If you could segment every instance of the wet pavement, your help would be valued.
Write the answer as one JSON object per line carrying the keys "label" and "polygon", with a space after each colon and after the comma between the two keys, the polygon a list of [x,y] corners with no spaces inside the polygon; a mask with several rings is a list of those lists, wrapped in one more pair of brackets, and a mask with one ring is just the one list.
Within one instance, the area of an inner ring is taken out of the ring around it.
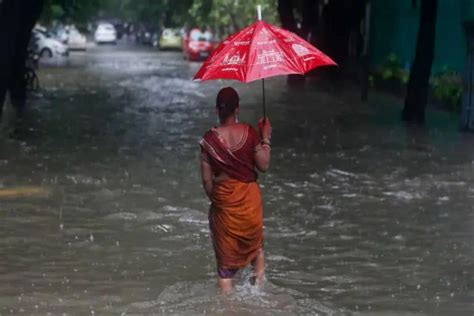
{"label": "wet pavement", "polygon": [[260,83],[247,85],[225,82],[198,83],[190,81],[200,64],[185,62],[179,53],[103,45],[40,70],[42,92],[33,99],[26,128],[9,138],[5,132],[0,138],[0,314],[91,314],[332,315],[470,315],[474,314],[474,136],[457,133],[456,117],[443,113],[430,113],[427,129],[408,128],[399,123],[398,101],[376,93],[368,106],[359,102],[355,91],[349,87],[330,86],[314,83],[304,91],[290,91],[281,77],[267,81],[268,111],[274,127],[272,169],[260,178],[265,204],[265,244],[268,264],[266,289],[258,290],[247,284],[248,270],[238,276],[236,293],[227,298],[215,295],[215,265],[207,224],[207,201],[200,185],[198,139],[216,120],[212,102],[219,88],[231,84],[241,93],[242,106],[240,120],[255,123],[260,115]]}

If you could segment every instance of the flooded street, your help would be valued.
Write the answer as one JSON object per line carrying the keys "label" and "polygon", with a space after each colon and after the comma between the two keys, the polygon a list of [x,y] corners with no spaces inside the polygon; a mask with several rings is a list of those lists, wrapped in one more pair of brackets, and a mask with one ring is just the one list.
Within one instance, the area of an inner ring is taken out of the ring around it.
{"label": "flooded street", "polygon": [[394,100],[375,94],[369,104],[358,103],[358,95],[348,87],[325,87],[314,83],[304,91],[289,91],[284,77],[267,80],[268,113],[273,125],[272,167],[268,173],[260,177],[264,201],[264,230],[268,285],[261,291],[247,285],[248,270],[238,276],[236,293],[229,297],[215,296],[215,263],[207,222],[208,202],[201,187],[198,140],[216,121],[213,101],[219,88],[230,84],[241,93],[241,120],[255,124],[261,114],[261,83],[246,85],[233,82],[191,82],[200,64],[183,61],[181,54],[117,46],[94,47],[86,53],[74,53],[66,63],[40,69],[41,95],[33,99],[26,129],[12,137],[0,136],[0,189],[11,189],[11,194],[0,195],[0,315],[19,314],[112,314],[306,315],[472,315],[474,311],[474,135],[457,133],[456,117],[443,113],[430,113],[426,130],[412,130],[399,123],[400,108]]}

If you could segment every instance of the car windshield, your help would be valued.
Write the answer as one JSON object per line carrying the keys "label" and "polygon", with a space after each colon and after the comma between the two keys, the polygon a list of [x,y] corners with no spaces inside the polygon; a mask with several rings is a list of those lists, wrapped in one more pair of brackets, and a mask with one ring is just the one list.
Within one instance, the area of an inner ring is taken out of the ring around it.
{"label": "car windshield", "polygon": [[51,33],[44,31],[38,30],[38,33],[41,34],[47,38],[51,38],[53,37]]}
{"label": "car windshield", "polygon": [[163,36],[168,37],[173,37],[178,35],[177,32],[174,31],[169,29],[165,29],[163,32]]}
{"label": "car windshield", "polygon": [[194,41],[211,41],[212,39],[212,33],[208,31],[204,32],[204,33],[199,30],[192,30],[190,33],[190,39]]}
{"label": "car windshield", "polygon": [[111,25],[99,25],[98,29],[102,31],[113,31],[114,29],[115,28]]}

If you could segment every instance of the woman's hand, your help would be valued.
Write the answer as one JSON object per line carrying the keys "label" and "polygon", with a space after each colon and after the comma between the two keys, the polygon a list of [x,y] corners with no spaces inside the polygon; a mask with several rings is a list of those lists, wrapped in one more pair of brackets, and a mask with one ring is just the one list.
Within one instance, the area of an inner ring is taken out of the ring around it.
{"label": "woman's hand", "polygon": [[267,116],[267,118],[261,118],[258,123],[258,127],[260,132],[261,139],[269,141],[271,138],[271,134],[272,130],[270,121]]}

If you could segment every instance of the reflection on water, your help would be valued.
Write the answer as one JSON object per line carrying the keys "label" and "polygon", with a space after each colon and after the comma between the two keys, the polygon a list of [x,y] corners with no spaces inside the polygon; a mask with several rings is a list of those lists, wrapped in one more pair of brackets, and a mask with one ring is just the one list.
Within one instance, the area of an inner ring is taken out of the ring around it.
{"label": "reflection on water", "polygon": [[[71,57],[67,65],[42,70],[42,96],[34,100],[28,122],[29,128],[10,138],[0,137],[0,200],[0,313],[147,314],[287,315],[292,314],[342,315],[356,313],[367,315],[472,315],[474,291],[473,204],[474,198],[473,171],[474,141],[472,136],[457,134],[454,120],[442,114],[430,114],[433,126],[421,131],[407,128],[398,123],[398,108],[386,97],[375,95],[370,106],[357,103],[348,89],[314,86],[303,93],[288,91],[283,79],[271,79],[268,86],[269,111],[274,127],[272,170],[260,178],[265,202],[265,241],[268,264],[268,284],[262,291],[247,285],[248,270],[239,275],[236,293],[229,297],[216,296],[214,284],[215,266],[207,224],[208,203],[200,187],[197,140],[216,120],[212,105],[215,93],[225,82],[194,83],[190,79],[199,66],[182,61],[179,54],[140,51],[103,47]],[[241,93],[242,104],[241,121],[255,122],[260,114],[260,87],[257,83],[246,86],[232,83]]]}

